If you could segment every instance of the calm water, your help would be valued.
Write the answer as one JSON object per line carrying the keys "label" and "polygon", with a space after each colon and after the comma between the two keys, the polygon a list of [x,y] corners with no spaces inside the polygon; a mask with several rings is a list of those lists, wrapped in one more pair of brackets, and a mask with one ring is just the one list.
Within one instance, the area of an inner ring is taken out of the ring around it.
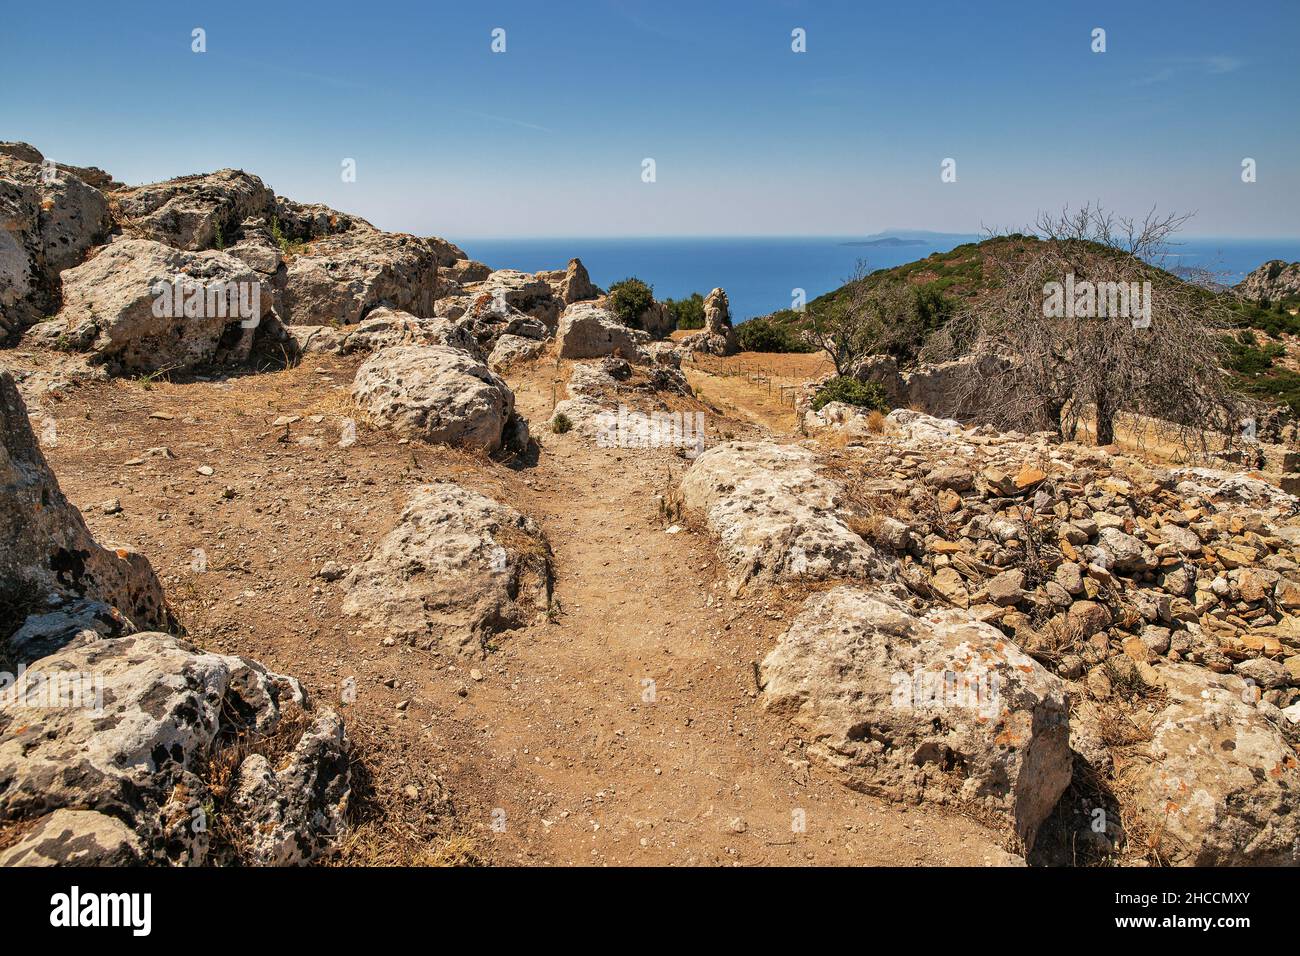
{"label": "calm water", "polygon": [[[794,288],[803,288],[809,300],[842,284],[851,275],[858,260],[865,259],[870,269],[897,266],[980,238],[976,236],[946,235],[924,238],[918,246],[861,246],[846,237],[800,238],[601,238],[469,240],[459,243],[471,257],[496,268],[513,268],[528,272],[563,268],[571,257],[580,257],[596,283],[602,287],[634,275],[652,285],[658,299],[683,297],[720,286],[727,290],[735,322],[790,307]],[[1212,269],[1231,283],[1269,259],[1300,260],[1300,240],[1209,239],[1185,239],[1162,265],[1171,269],[1181,266]]]}

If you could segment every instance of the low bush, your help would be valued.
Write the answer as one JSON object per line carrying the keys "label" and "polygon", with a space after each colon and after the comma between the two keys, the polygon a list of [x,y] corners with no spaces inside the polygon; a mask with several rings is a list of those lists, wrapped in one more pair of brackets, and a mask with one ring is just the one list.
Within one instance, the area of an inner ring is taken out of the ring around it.
{"label": "low bush", "polygon": [[736,327],[737,340],[741,351],[777,353],[810,353],[814,348],[807,343],[796,329],[774,322],[767,318],[759,317],[745,322]]}
{"label": "low bush", "polygon": [[838,376],[829,380],[817,391],[812,403],[812,410],[819,411],[830,402],[840,402],[858,407],[883,413],[890,410],[881,384],[874,382],[863,382],[849,376]]}

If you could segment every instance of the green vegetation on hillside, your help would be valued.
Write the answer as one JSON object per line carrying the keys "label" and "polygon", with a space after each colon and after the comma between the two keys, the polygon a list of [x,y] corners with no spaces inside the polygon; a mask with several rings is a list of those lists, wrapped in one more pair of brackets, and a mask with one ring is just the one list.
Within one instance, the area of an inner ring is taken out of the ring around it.
{"label": "green vegetation on hillside", "polygon": [[675,327],[680,330],[689,330],[700,329],[704,328],[704,296],[697,292],[685,298],[677,300],[671,299],[665,300],[664,304],[668,311],[675,321]]}
{"label": "green vegetation on hillside", "polygon": [[804,339],[798,331],[790,326],[779,324],[767,318],[756,318],[742,323],[736,327],[736,334],[739,347],[742,351],[777,353],[808,353],[814,351],[814,347]]}
{"label": "green vegetation on hillside", "polygon": [[641,328],[641,315],[654,304],[653,290],[650,285],[635,277],[631,277],[612,284],[607,297],[610,310],[614,312],[624,324],[631,328]]}
{"label": "green vegetation on hillside", "polygon": [[839,402],[870,410],[888,412],[890,408],[880,384],[875,382],[863,382],[852,377],[838,376],[832,378],[819,388],[811,404],[813,411],[819,411],[830,402]]}
{"label": "green vegetation on hillside", "polygon": [[1254,331],[1247,329],[1224,338],[1228,353],[1228,367],[1238,390],[1254,398],[1288,406],[1294,412],[1300,415],[1300,374],[1278,363],[1287,355],[1286,346],[1276,341],[1261,341]]}

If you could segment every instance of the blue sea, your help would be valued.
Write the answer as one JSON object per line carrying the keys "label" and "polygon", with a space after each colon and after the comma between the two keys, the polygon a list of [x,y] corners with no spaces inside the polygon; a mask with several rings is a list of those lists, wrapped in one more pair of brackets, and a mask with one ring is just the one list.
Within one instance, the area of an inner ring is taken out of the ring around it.
{"label": "blue sea", "polygon": [[[791,307],[795,289],[804,289],[808,301],[841,285],[853,272],[860,258],[872,270],[900,265],[961,244],[980,240],[980,236],[899,231],[886,234],[917,245],[863,245],[879,237],[583,238],[475,239],[457,243],[472,257],[495,268],[513,268],[528,272],[563,268],[571,257],[580,257],[595,283],[603,287],[633,275],[652,285],[657,299],[680,298],[721,286],[728,292],[733,322]],[[1161,265],[1169,269],[1186,268],[1209,269],[1230,285],[1270,258],[1300,262],[1300,239],[1235,239],[1191,238],[1181,239]]]}

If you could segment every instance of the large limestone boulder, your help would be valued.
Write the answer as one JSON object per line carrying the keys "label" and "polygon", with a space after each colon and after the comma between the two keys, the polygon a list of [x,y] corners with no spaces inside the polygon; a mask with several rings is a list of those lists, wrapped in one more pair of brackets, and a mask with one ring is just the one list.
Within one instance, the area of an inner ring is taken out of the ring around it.
{"label": "large limestone boulder", "polygon": [[0,854],[0,867],[73,866],[135,866],[144,862],[145,853],[138,837],[125,823],[109,815],[87,810],[59,809],[43,818],[15,844]]}
{"label": "large limestone boulder", "polygon": [[467,259],[467,255],[463,249],[442,237],[430,236],[426,240],[434,252],[435,256],[440,267],[453,267],[456,262]]}
{"label": "large limestone boulder", "polygon": [[689,351],[697,351],[718,356],[734,355],[739,348],[729,313],[729,303],[725,290],[716,287],[704,298],[704,311],[705,325],[703,330],[682,340],[681,347]]}
{"label": "large limestone boulder", "polygon": [[344,213],[322,204],[304,204],[276,195],[273,214],[268,224],[279,230],[282,237],[289,241],[306,242],[328,236],[342,234],[354,229],[365,231],[377,231],[374,226],[362,218]]}
{"label": "large limestone boulder", "polygon": [[66,167],[45,163],[39,152],[22,144],[8,144],[9,152],[0,152],[0,336],[15,333],[58,308],[61,272],[80,263],[93,246],[105,240],[113,224],[105,195]]}
{"label": "large limestone boulder", "polygon": [[728,442],[703,452],[682,478],[680,489],[684,506],[702,513],[710,531],[718,537],[722,553],[730,568],[733,589],[747,584],[887,576],[889,568],[869,544],[847,526],[840,512],[843,490],[833,481],[817,473],[816,455],[801,447],[761,442]]}
{"label": "large limestone boulder", "polygon": [[36,262],[38,269],[52,276],[82,261],[88,249],[104,240],[113,225],[106,198],[101,191],[67,170],[56,165],[49,167],[0,156],[0,177],[32,187],[38,198],[36,230],[39,241]]}
{"label": "large limestone boulder", "polygon": [[437,254],[427,241],[410,235],[381,232],[368,228],[353,228],[312,241],[303,253],[289,260],[283,289],[278,304],[282,320],[291,325],[356,324],[381,304],[419,316],[432,316],[437,286]]}
{"label": "large limestone boulder", "polygon": [[340,350],[346,353],[359,351],[372,352],[398,345],[415,345],[438,344],[462,350],[477,358],[481,357],[478,343],[472,332],[460,323],[441,318],[419,318],[406,312],[381,306],[372,311],[352,331],[345,333]]}
{"label": "large limestone boulder", "polygon": [[357,370],[351,394],[360,409],[402,433],[434,443],[452,444],[491,453],[501,448],[513,416],[514,396],[507,384],[478,359],[463,350],[440,344],[395,346],[375,353]]}
{"label": "large limestone boulder", "polygon": [[524,626],[546,611],[550,598],[551,576],[550,549],[535,522],[507,506],[450,482],[421,487],[409,500],[395,528],[382,539],[371,555],[345,578],[343,612],[367,619],[371,624],[400,639],[424,646],[441,646],[458,652],[483,653],[491,637],[503,630]]}
{"label": "large limestone boulder", "polygon": [[[214,795],[209,782],[212,761],[231,760],[241,784],[241,795],[216,811],[235,815],[234,828],[253,832],[253,846],[243,854],[241,862],[279,864],[308,862],[328,847],[341,828],[349,789],[349,749],[336,716],[321,710],[305,734],[289,722],[280,727],[288,708],[303,709],[306,700],[299,684],[243,658],[206,653],[171,635],[147,632],[65,648],[32,664],[16,684],[0,695],[0,823],[41,819],[58,810],[88,810],[127,822],[148,862],[198,864],[209,860]],[[242,733],[263,740],[279,732],[293,734],[290,761],[273,770],[229,748]],[[105,824],[96,816],[73,821],[66,817],[41,823],[46,832],[67,827],[65,857]],[[110,854],[136,848],[118,835],[102,839]],[[257,791],[251,778],[265,779],[270,773],[274,783]],[[59,857],[57,849],[45,847],[41,855]]]}
{"label": "large limestone boulder", "polygon": [[631,329],[621,323],[615,315],[606,309],[587,302],[580,302],[566,308],[560,319],[556,337],[559,358],[581,359],[613,355],[616,351],[629,360],[644,361],[645,357],[642,348],[650,339],[645,332]]}
{"label": "large limestone boulder", "polygon": [[601,290],[592,283],[588,271],[579,258],[572,258],[564,270],[540,272],[535,275],[550,286],[553,296],[566,306],[575,302],[597,298],[602,294]]}
{"label": "large limestone boulder", "polygon": [[546,280],[535,275],[511,269],[504,269],[493,272],[480,282],[466,285],[466,290],[475,295],[485,294],[541,321],[549,328],[555,328],[562,304],[556,299],[551,286]]}
{"label": "large limestone boulder", "polygon": [[443,290],[440,294],[450,295],[462,287],[485,280],[491,275],[492,271],[490,267],[479,261],[467,259],[458,259],[452,265],[439,269],[439,275]]}
{"label": "large limestone boulder", "polygon": [[271,218],[275,209],[275,195],[258,177],[239,170],[223,169],[212,173],[180,177],[162,182],[125,189],[115,193],[118,217],[123,229],[131,235],[190,251],[213,249],[235,241],[241,236],[240,225],[249,217]]}
{"label": "large limestone boulder", "polygon": [[0,177],[0,339],[7,338],[24,329],[39,317],[44,309],[33,298],[38,289],[39,277],[33,266],[33,248],[38,246],[37,210],[39,206],[37,190]]}
{"label": "large limestone boulder", "polygon": [[942,611],[920,617],[895,598],[848,586],[811,597],[761,666],[765,709],[788,716],[805,736],[811,752],[841,773],[847,785],[888,799],[961,803],[998,816],[1029,848],[1072,777],[1067,698],[1063,683],[1009,642],[997,629],[958,611]]}
{"label": "large limestone boulder", "polygon": [[492,370],[500,371],[538,356],[545,350],[546,343],[540,340],[517,335],[506,334],[499,336],[486,362]]}
{"label": "large limestone boulder", "polygon": [[[171,620],[159,581],[146,557],[126,547],[103,548],[94,541],[79,511],[66,500],[40,449],[11,372],[0,370],[0,525],[6,530],[0,541],[0,581],[26,599],[34,599],[51,614],[61,599],[90,601],[91,605],[72,617],[76,620],[99,617],[105,629],[120,631],[123,623],[112,619],[113,608],[138,627],[167,627]],[[33,633],[26,639],[35,645],[48,640],[52,628],[57,632],[57,622],[47,622],[39,629],[44,639]],[[80,630],[69,621],[68,640]],[[9,636],[7,631],[0,634],[0,641]]]}
{"label": "large limestone boulder", "polygon": [[1123,765],[1119,773],[1125,789],[1133,793],[1132,806],[1159,840],[1154,849],[1169,863],[1193,866],[1300,865],[1300,767],[1294,749],[1255,703],[1258,690],[1236,675],[1221,674],[1187,664],[1165,664],[1155,671],[1170,701],[1149,720],[1150,742],[1144,746],[1145,752]]}
{"label": "large limestone boulder", "polygon": [[152,240],[126,239],[110,243],[89,261],[63,273],[63,308],[56,317],[33,328],[29,334],[32,341],[62,349],[91,351],[115,373],[147,373],[164,369],[183,370],[208,362],[241,361],[249,354],[258,325],[272,312],[272,294],[264,285],[262,276],[238,259],[219,251],[186,252]]}
{"label": "large limestone boulder", "polygon": [[539,319],[509,304],[505,299],[484,293],[478,293],[467,298],[455,321],[470,331],[484,354],[490,353],[503,336],[518,336],[538,340],[546,339],[550,333],[549,327]]}

